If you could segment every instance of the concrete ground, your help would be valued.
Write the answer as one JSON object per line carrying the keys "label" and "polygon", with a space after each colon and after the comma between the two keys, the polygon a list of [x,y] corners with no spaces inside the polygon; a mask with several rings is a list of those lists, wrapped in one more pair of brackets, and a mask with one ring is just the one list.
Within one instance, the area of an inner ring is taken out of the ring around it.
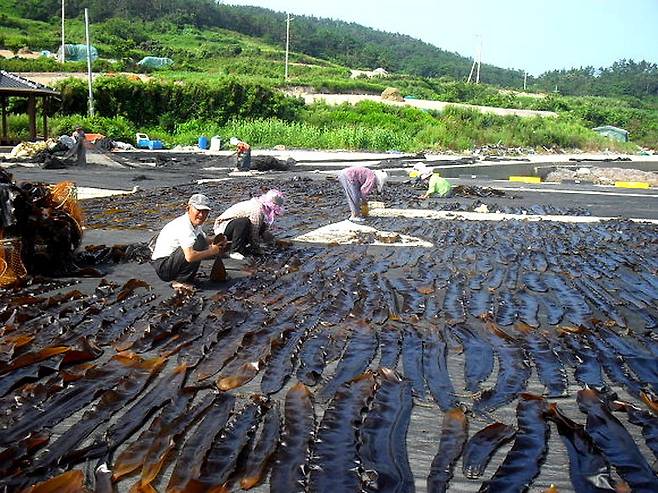
{"label": "concrete ground", "polygon": [[[407,208],[436,210],[451,204],[468,208],[476,200],[489,205],[492,212],[499,209],[530,209],[539,203],[546,208],[581,210],[591,216],[658,221],[658,192],[654,190],[632,190],[589,185],[559,184],[526,185],[488,178],[464,178],[450,178],[453,183],[497,188],[506,192],[506,197],[434,199],[413,203]],[[37,168],[13,167],[10,171],[17,180],[56,182],[72,179],[88,197],[98,197],[108,190],[125,192],[114,199],[116,204],[128,203],[129,194],[136,186],[149,193],[177,187],[192,187],[200,180],[226,180],[230,183],[239,183],[246,178],[228,176],[229,168],[214,169],[170,167],[157,168],[147,165],[131,168],[111,165],[100,158],[96,162],[84,168],[70,168],[62,170],[42,170]],[[415,401],[407,437],[410,464],[414,474],[416,491],[427,491],[425,482],[440,439],[442,414],[432,400]],[[553,483],[562,492],[573,491],[568,475],[568,460],[566,450],[557,433],[553,433],[549,440],[549,452],[540,474],[528,491],[543,492]],[[323,167],[318,161],[317,171],[305,169],[300,171],[272,172],[253,175],[266,186],[272,180],[293,182],[299,177],[324,180],[342,166],[330,160],[358,157],[375,161],[391,155],[320,154],[278,152],[281,158],[284,154],[309,159],[325,159],[329,166]],[[84,239],[84,245],[146,242],[157,228],[149,224],[147,228],[137,229],[86,229]],[[171,289],[159,281],[148,264],[116,264],[106,276],[119,284],[135,277],[145,279],[163,296],[171,296]],[[559,399],[561,411],[581,423],[583,418],[573,397],[579,388],[573,374],[569,374],[569,399]],[[447,366],[457,389],[463,389],[464,355],[452,352]],[[459,461],[449,491],[478,491],[481,482],[465,479]],[[335,231],[350,228],[350,224],[336,226],[343,218],[340,212],[332,218],[308,225],[305,234],[317,234],[317,227],[334,225]],[[497,409],[495,418],[505,423],[516,424],[515,403]],[[237,280],[250,275],[242,263],[227,259],[226,265],[231,277]],[[509,450],[510,444],[499,449],[482,478],[490,478]],[[367,250],[370,255],[382,255],[391,249],[412,248],[398,244],[371,244]],[[651,457],[638,428],[624,423],[646,458]],[[528,392],[543,394],[544,388],[534,371],[527,387]],[[243,397],[259,390],[260,376],[238,390]],[[472,416],[469,425],[471,434],[487,423],[482,417]],[[200,290],[201,295],[209,299],[224,291],[211,286]],[[482,175],[481,168],[470,167],[463,170],[466,175]],[[133,481],[119,482],[118,492],[127,492]],[[484,386],[492,386],[497,378],[495,370]],[[393,176],[393,180],[400,183],[406,179],[402,172]],[[643,160],[658,170],[658,159]],[[427,219],[427,221],[462,221],[456,216],[451,219]],[[81,284],[92,289],[96,282],[86,280]],[[317,403],[316,410],[319,417],[324,411],[323,406]],[[277,394],[278,399],[284,396],[290,384]],[[267,483],[253,491],[268,491]],[[316,237],[311,239],[315,245],[323,243]],[[542,164],[556,162],[542,158]],[[622,389],[616,389],[622,396],[628,397]],[[167,481],[161,481],[156,487],[161,488]],[[491,168],[501,168],[499,164],[490,164]],[[170,463],[164,477],[172,471]],[[75,424],[73,419],[64,426]],[[386,215],[373,212],[378,217]]]}

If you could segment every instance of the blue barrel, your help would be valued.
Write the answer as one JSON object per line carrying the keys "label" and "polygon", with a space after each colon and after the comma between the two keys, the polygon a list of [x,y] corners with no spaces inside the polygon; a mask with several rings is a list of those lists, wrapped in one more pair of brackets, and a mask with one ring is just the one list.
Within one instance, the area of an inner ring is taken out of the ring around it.
{"label": "blue barrel", "polygon": [[209,141],[207,137],[202,135],[198,139],[198,147],[205,150],[209,148]]}

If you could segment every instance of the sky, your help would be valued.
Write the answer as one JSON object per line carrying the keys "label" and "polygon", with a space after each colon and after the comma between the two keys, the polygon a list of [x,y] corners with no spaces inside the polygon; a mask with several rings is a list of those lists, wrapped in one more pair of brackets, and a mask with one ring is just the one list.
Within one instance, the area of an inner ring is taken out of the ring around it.
{"label": "sky", "polygon": [[[535,76],[547,71],[585,66],[606,67],[621,59],[644,60],[658,64],[658,0],[364,0],[225,0],[225,4],[258,6],[281,12],[342,20],[356,23],[379,30],[404,34],[420,39],[447,51],[474,58],[482,45],[482,62],[505,68],[524,70]],[[291,50],[294,50],[294,19],[291,25]]]}

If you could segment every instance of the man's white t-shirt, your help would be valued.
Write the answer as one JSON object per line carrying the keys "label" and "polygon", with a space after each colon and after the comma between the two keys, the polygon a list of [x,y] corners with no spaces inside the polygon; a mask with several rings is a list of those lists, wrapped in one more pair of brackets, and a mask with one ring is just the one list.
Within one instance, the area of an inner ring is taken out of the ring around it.
{"label": "man's white t-shirt", "polygon": [[169,222],[162,230],[158,236],[152,256],[152,260],[170,256],[178,247],[185,248],[193,246],[198,235],[203,235],[205,238],[205,234],[200,226],[193,226],[187,213]]}

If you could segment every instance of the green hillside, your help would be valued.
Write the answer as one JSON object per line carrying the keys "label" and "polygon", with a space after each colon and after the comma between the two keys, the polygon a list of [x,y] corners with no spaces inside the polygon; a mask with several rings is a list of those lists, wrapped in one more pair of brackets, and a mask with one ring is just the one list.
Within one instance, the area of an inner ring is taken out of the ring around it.
{"label": "green hillside", "polygon": [[[611,145],[586,129],[605,124],[627,127],[635,143],[654,148],[658,139],[658,99],[655,87],[655,65],[624,60],[601,72],[549,73],[531,82],[535,89],[560,84],[567,92],[589,94],[586,98],[553,94],[543,98],[499,89],[516,87],[521,79],[519,72],[483,66],[483,79],[490,84],[468,84],[464,82],[472,61],[403,35],[385,33],[343,22],[309,17],[295,18],[295,42],[290,56],[289,79],[284,81],[283,14],[260,8],[228,6],[205,0],[136,1],[67,0],[66,38],[69,43],[84,43],[83,6],[89,6],[92,23],[92,42],[101,55],[92,68],[97,72],[149,72],[150,83],[99,78],[94,87],[100,116],[122,120],[92,124],[117,137],[127,138],[137,128],[146,128],[172,143],[191,143],[196,132],[223,132],[229,124],[233,132],[248,133],[255,145],[305,145],[297,137],[304,134],[308,146],[353,148],[379,150],[466,149],[478,145],[499,142],[510,146],[604,148]],[[327,108],[322,103],[304,107],[297,99],[283,96],[278,90],[291,91],[300,88],[319,92],[380,94],[388,86],[397,87],[404,96],[494,106],[555,111],[561,115],[556,121],[520,121],[515,117],[486,117],[457,110],[436,114],[414,109],[383,108],[378,104],[361,104],[354,108]],[[60,0],[0,0],[0,48],[17,52],[22,49],[56,51],[60,42]],[[65,131],[86,108],[84,86],[78,81],[67,81],[58,86],[64,95],[62,108],[55,115],[56,131]],[[86,71],[85,62],[61,63],[46,57],[32,60],[0,58],[0,69],[15,71]],[[350,78],[350,69],[383,66],[392,72],[387,78]],[[160,70],[143,69],[136,62],[148,55],[173,58],[174,65]],[[179,107],[163,102],[169,96],[187,103]],[[366,128],[360,139],[349,135],[356,126]],[[13,124],[20,136],[22,124],[17,116]],[[243,128],[244,120],[253,120],[252,128]],[[135,108],[136,94],[145,99]],[[13,102],[13,108],[20,113],[21,102]],[[254,98],[260,98],[264,104],[254,104]]]}

